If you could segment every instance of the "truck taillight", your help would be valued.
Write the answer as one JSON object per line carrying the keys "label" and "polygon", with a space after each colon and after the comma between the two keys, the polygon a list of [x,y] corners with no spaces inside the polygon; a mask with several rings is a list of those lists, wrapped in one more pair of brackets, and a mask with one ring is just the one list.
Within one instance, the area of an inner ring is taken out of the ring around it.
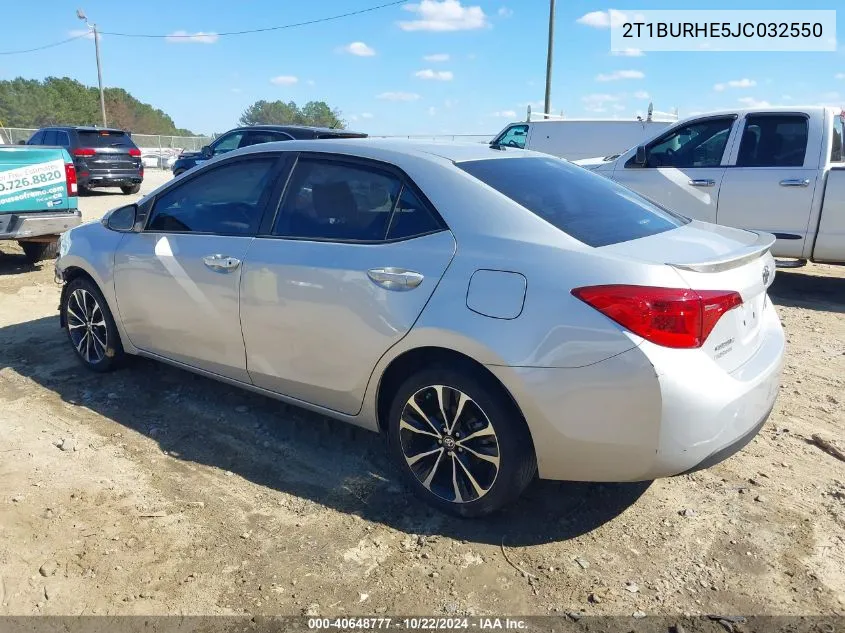
{"label": "truck taillight", "polygon": [[65,167],[67,195],[69,197],[78,196],[78,187],[77,176],[75,166],[71,163],[66,163]]}
{"label": "truck taillight", "polygon": [[91,148],[75,148],[72,153],[74,156],[81,157],[95,156],[95,149]]}
{"label": "truck taillight", "polygon": [[739,292],[731,291],[697,290],[626,285],[605,285],[573,289],[572,294],[627,329],[653,343],[670,348],[698,348],[703,344],[723,314],[743,303]]}
{"label": "truck taillight", "polygon": [[137,148],[133,148],[129,149],[129,155],[132,157],[140,157],[141,155],[141,151]]}

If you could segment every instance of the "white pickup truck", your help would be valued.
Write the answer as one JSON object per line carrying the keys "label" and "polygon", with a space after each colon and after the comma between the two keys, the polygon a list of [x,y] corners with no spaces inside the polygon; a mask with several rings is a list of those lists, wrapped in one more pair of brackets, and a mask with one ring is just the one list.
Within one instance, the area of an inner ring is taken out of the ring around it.
{"label": "white pickup truck", "polygon": [[772,250],[774,257],[789,258],[794,261],[780,261],[778,265],[795,266],[808,262],[845,263],[845,164],[843,154],[843,123],[845,115],[837,109],[820,107],[771,107],[714,112],[688,118],[673,125],[642,145],[630,149],[615,159],[587,159],[576,163],[614,180],[674,211],[691,218],[735,227],[772,233],[778,238]]}

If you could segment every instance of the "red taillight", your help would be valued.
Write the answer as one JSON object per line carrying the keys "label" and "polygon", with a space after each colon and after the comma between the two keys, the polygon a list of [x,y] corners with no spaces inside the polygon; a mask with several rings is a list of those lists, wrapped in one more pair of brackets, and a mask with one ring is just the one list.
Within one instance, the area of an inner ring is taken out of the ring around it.
{"label": "red taillight", "polygon": [[91,148],[75,148],[72,153],[75,156],[84,157],[91,156],[95,156],[95,149]]}
{"label": "red taillight", "polygon": [[703,344],[723,314],[742,303],[741,295],[734,291],[695,290],[625,285],[606,285],[573,289],[572,294],[632,332],[655,344],[673,348],[697,348]]}
{"label": "red taillight", "polygon": [[78,187],[76,170],[72,163],[65,163],[65,173],[67,193],[68,197],[78,196]]}
{"label": "red taillight", "polygon": [[129,155],[132,157],[140,157],[141,155],[141,151],[137,148],[133,148],[129,149]]}

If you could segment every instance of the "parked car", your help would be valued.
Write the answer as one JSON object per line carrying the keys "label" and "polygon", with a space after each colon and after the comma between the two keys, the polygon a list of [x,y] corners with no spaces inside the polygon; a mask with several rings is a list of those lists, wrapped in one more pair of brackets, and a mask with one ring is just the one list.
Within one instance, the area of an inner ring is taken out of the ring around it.
{"label": "parked car", "polygon": [[171,169],[174,176],[179,176],[187,170],[212,158],[234,150],[256,144],[301,139],[366,138],[367,134],[332,128],[292,125],[257,125],[236,128],[219,136],[210,144],[204,147],[198,152],[182,152],[176,161],[172,164]]}
{"label": "parked car", "polygon": [[84,193],[93,188],[106,187],[119,187],[124,194],[138,194],[144,175],[144,169],[141,159],[141,152],[126,131],[117,129],[82,126],[44,127],[39,130],[27,141],[27,145],[58,146],[67,150],[73,158],[78,180],[79,192]]}
{"label": "parked car", "polygon": [[796,260],[781,263],[794,266],[808,262],[845,263],[845,159],[842,148],[843,116],[836,108],[767,107],[708,113],[684,120],[640,146],[631,148],[613,161],[594,159],[577,163],[614,180],[687,217],[730,226],[773,233],[778,238],[772,250],[774,256]]}
{"label": "parked car", "polygon": [[78,209],[77,184],[75,168],[69,154],[62,148],[38,148],[4,145],[0,150],[0,240],[14,240],[18,242],[30,262],[34,263],[42,260],[56,257],[58,234],[81,223],[81,215]]}
{"label": "parked car", "polygon": [[644,120],[625,120],[547,119],[512,123],[505,127],[492,141],[494,145],[538,151],[570,160],[578,160],[597,156],[614,157],[631,147],[651,138],[656,134],[670,126],[676,119],[650,119]]}
{"label": "parked car", "polygon": [[63,236],[55,271],[62,282],[60,321],[78,358],[93,371],[113,370],[127,353],[147,356],[388,435],[391,454],[409,487],[435,507],[463,516],[485,515],[519,496],[537,471],[542,478],[599,481],[645,480],[698,470],[725,459],[752,439],[766,421],[778,392],[785,338],[767,290],[774,277],[773,236],[691,221],[660,208],[625,188],[560,159],[529,151],[494,149],[483,144],[446,144],[368,139],[266,143],[218,157],[147,195]]}

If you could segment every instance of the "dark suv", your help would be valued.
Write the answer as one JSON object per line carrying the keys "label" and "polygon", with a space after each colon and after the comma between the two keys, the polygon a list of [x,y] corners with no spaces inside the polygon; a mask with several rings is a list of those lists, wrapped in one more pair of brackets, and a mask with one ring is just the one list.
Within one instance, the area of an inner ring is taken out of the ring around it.
{"label": "dark suv", "polygon": [[366,138],[368,134],[352,132],[341,129],[293,125],[257,125],[235,128],[218,137],[209,145],[202,148],[200,152],[182,152],[172,167],[173,175],[177,176],[198,164],[224,153],[251,145],[262,143],[300,139],[362,138]]}
{"label": "dark suv", "polygon": [[95,187],[120,187],[124,194],[133,194],[138,192],[143,181],[144,171],[140,151],[133,141],[129,133],[118,129],[78,126],[45,127],[39,130],[27,141],[27,145],[63,146],[72,157],[75,165],[80,194]]}

